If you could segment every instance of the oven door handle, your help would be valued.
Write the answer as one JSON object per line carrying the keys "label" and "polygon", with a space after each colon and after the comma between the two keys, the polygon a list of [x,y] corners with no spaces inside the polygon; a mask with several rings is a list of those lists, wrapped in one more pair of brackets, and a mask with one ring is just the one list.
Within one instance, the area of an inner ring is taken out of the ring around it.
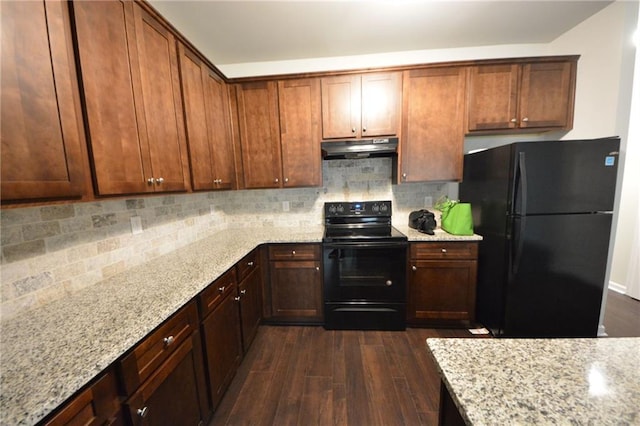
{"label": "oven door handle", "polygon": [[323,248],[334,249],[338,249],[353,248],[357,249],[362,248],[381,248],[385,249],[390,248],[408,248],[408,241],[384,242],[372,242],[337,242],[331,243],[327,242],[323,243]]}

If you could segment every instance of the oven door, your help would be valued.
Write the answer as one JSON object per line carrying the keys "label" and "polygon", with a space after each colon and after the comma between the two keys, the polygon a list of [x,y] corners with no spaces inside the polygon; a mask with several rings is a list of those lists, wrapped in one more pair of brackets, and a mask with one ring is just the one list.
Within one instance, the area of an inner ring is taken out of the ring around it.
{"label": "oven door", "polygon": [[324,302],[395,302],[404,303],[406,299],[406,265],[408,242],[390,242],[378,241],[376,242],[337,242],[323,244],[324,292]]}

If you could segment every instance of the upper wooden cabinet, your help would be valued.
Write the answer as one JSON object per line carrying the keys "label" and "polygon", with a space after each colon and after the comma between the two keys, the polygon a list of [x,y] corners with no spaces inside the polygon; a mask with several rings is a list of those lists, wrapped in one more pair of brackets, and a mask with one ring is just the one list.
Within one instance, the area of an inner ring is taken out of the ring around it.
{"label": "upper wooden cabinet", "polygon": [[233,189],[236,184],[232,141],[229,127],[230,121],[229,117],[228,96],[226,85],[218,75],[192,51],[180,43],[178,47],[187,136],[193,190]]}
{"label": "upper wooden cabinet", "polygon": [[318,186],[322,185],[320,144],[321,138],[320,122],[321,118],[320,93],[320,79],[284,80],[278,82],[280,134],[283,174],[283,187]]}
{"label": "upper wooden cabinet", "polygon": [[573,123],[573,117],[576,69],[576,59],[563,61],[545,61],[517,64],[482,65],[471,67],[469,85],[468,132],[512,131],[518,129],[550,130],[555,129],[571,130]]}
{"label": "upper wooden cabinet", "polygon": [[21,2],[1,2],[1,23],[2,27],[1,56],[1,193],[2,201],[44,198],[65,198],[82,196],[85,190],[83,154],[84,135],[67,4],[59,1]]}
{"label": "upper wooden cabinet", "polygon": [[237,109],[238,129],[241,152],[241,167],[244,184],[244,188],[281,188],[282,174],[282,162],[280,150],[278,111],[277,85],[275,81],[266,82],[244,83],[235,86]]}
{"label": "upper wooden cabinet", "polygon": [[463,157],[466,67],[461,67],[432,68],[418,69],[404,72],[402,126],[401,152],[399,160],[399,182],[444,181],[459,181],[462,177],[462,163]]}
{"label": "upper wooden cabinet", "polygon": [[323,139],[361,138],[383,136],[390,136],[398,134],[401,109],[402,77],[401,72],[389,72],[358,75],[351,75],[322,78],[322,133]]}
{"label": "upper wooden cabinet", "polygon": [[164,191],[183,191],[188,189],[188,170],[175,38],[172,33],[139,5],[128,1],[83,1],[73,3],[80,66],[83,85],[92,162],[97,191],[100,195],[138,193]]}

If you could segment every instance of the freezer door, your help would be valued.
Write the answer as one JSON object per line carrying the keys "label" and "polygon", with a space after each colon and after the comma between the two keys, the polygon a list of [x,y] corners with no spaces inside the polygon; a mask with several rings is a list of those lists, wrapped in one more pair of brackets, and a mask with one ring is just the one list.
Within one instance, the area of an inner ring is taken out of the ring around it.
{"label": "freezer door", "polygon": [[505,318],[503,332],[505,336],[532,337],[596,337],[604,283],[612,214],[573,214],[562,215],[518,217],[513,218],[513,236],[511,243],[508,270],[509,277],[506,289]]}
{"label": "freezer door", "polygon": [[513,153],[513,177],[512,181],[513,193],[511,198],[514,202],[509,212],[520,215],[613,211],[618,161],[619,138],[603,139],[579,141],[552,141],[515,143]]}

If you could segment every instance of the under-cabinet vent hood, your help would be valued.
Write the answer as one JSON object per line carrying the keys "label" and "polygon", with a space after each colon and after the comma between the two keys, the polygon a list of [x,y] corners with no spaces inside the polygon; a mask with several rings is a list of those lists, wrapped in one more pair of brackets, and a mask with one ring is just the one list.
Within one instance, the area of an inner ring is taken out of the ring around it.
{"label": "under-cabinet vent hood", "polygon": [[322,156],[324,160],[339,159],[354,159],[378,157],[390,157],[397,156],[398,138],[395,137],[391,138],[386,138],[359,140],[333,141],[327,141],[321,143]]}

